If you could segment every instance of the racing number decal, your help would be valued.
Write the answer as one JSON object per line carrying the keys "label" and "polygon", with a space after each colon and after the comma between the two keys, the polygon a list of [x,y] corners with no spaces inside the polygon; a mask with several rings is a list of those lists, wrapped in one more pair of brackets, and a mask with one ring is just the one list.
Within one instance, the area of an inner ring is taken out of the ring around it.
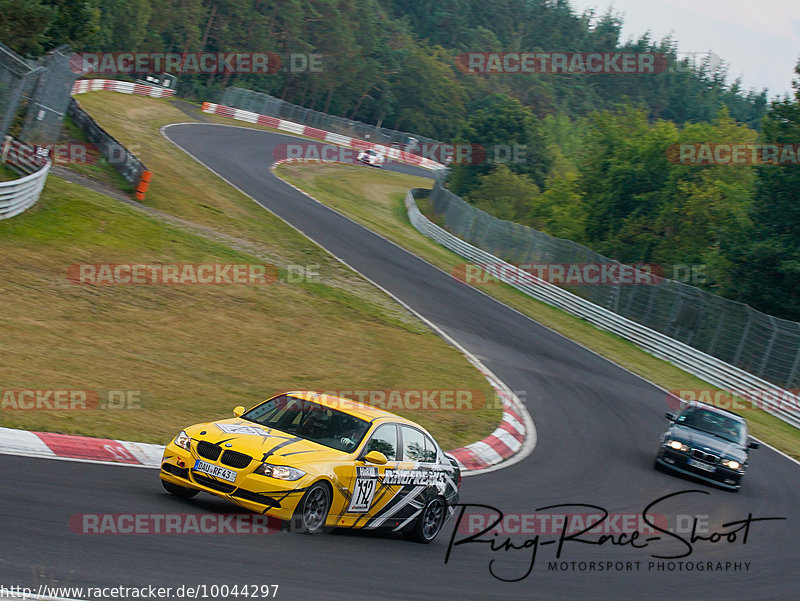
{"label": "racing number decal", "polygon": [[370,466],[357,466],[357,477],[355,481],[354,488],[349,507],[347,511],[353,513],[364,513],[368,511],[371,505],[377,486],[378,468]]}

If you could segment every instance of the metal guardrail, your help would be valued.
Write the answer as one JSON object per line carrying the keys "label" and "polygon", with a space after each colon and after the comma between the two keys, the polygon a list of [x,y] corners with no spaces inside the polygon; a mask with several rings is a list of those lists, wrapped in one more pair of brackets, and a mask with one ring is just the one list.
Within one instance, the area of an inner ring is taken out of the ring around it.
{"label": "metal guardrail", "polygon": [[424,155],[422,145],[429,150],[442,142],[416,134],[390,129],[320,112],[298,105],[293,104],[269,95],[244,88],[228,87],[223,91],[219,104],[244,110],[288,121],[385,146],[401,148],[413,154]]}
{"label": "metal guardrail", "polygon": [[142,84],[131,82],[101,79],[85,79],[76,81],[72,87],[71,95],[74,95],[96,91],[109,91],[147,96],[158,98],[172,97],[175,93],[175,90],[170,89],[155,85]]}
{"label": "metal guardrail", "polygon": [[0,164],[10,164],[17,171],[26,175],[18,179],[0,183],[0,219],[6,219],[16,216],[29,208],[38,201],[52,163],[48,160],[38,159],[34,148],[24,144],[8,136],[0,149]]}
{"label": "metal guardrail", "polygon": [[581,318],[604,330],[611,332],[633,342],[656,357],[663,359],[717,387],[738,395],[747,400],[759,393],[758,406],[787,423],[800,428],[800,397],[723,361],[588,301],[574,294],[503,261],[495,256],[464,241],[428,220],[420,211],[415,200],[415,194],[422,196],[430,191],[413,189],[407,193],[405,203],[410,222],[419,232],[474,263],[502,267],[493,271],[493,276],[534,298]]}

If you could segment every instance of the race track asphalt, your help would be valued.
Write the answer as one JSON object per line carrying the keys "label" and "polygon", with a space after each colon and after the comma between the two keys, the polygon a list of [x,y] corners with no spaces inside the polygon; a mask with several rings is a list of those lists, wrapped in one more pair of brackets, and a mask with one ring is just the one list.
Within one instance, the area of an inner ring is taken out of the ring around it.
{"label": "race track asphalt", "polygon": [[[781,517],[787,520],[752,522],[745,542],[744,530],[714,543],[699,539],[690,547],[668,533],[652,532],[629,544],[592,545],[566,539],[556,566],[557,533],[527,534],[511,537],[520,550],[475,542],[454,546],[445,565],[453,521],[431,545],[413,544],[395,536],[344,532],[318,536],[281,533],[269,536],[239,535],[85,535],[69,530],[70,517],[87,513],[235,512],[235,507],[205,494],[183,502],[164,493],[154,470],[7,456],[1,456],[3,553],[0,559],[0,584],[114,586],[225,584],[279,584],[278,599],[466,600],[537,599],[571,600],[712,599],[737,600],[796,599],[800,504],[799,465],[766,447],[754,451],[744,487],[736,494],[652,470],[653,458],[668,406],[665,392],[470,287],[305,196],[275,177],[269,169],[275,146],[291,140],[285,136],[250,129],[204,124],[185,124],[167,127],[165,135],[250,196],[430,320],[482,361],[525,401],[538,429],[537,447],[528,458],[509,468],[463,479],[462,502],[496,507],[506,514],[530,514],[548,505],[589,504],[616,514],[640,514],[649,504],[675,492],[690,491],[658,502],[650,511],[688,540],[688,516],[700,516],[700,533],[729,532],[739,527],[722,524],[752,518]],[[594,514],[598,509],[574,506],[551,510],[555,513]],[[414,167],[398,166],[402,171],[420,173]]]}

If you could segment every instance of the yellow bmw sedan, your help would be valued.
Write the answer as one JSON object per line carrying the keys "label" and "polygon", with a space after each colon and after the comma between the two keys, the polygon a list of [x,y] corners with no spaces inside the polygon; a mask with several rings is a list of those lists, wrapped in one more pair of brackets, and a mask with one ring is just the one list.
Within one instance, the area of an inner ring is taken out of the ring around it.
{"label": "yellow bmw sedan", "polygon": [[234,409],[235,418],[193,425],[180,432],[165,448],[159,476],[166,491],[186,499],[202,491],[224,498],[252,511],[272,516],[310,534],[329,528],[383,528],[402,532],[409,538],[426,544],[432,541],[452,514],[458,498],[462,475],[456,460],[445,454],[425,428],[399,416],[352,400],[309,392],[289,392],[275,396],[247,411],[241,406]]}

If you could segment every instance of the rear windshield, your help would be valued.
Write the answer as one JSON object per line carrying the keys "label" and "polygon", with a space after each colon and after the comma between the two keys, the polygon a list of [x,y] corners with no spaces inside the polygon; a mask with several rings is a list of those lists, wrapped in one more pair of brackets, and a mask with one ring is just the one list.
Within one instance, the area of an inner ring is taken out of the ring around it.
{"label": "rear windshield", "polygon": [[369,422],[329,407],[287,395],[281,395],[265,402],[245,413],[241,418],[305,439],[345,452],[353,452],[363,438],[370,426]]}

